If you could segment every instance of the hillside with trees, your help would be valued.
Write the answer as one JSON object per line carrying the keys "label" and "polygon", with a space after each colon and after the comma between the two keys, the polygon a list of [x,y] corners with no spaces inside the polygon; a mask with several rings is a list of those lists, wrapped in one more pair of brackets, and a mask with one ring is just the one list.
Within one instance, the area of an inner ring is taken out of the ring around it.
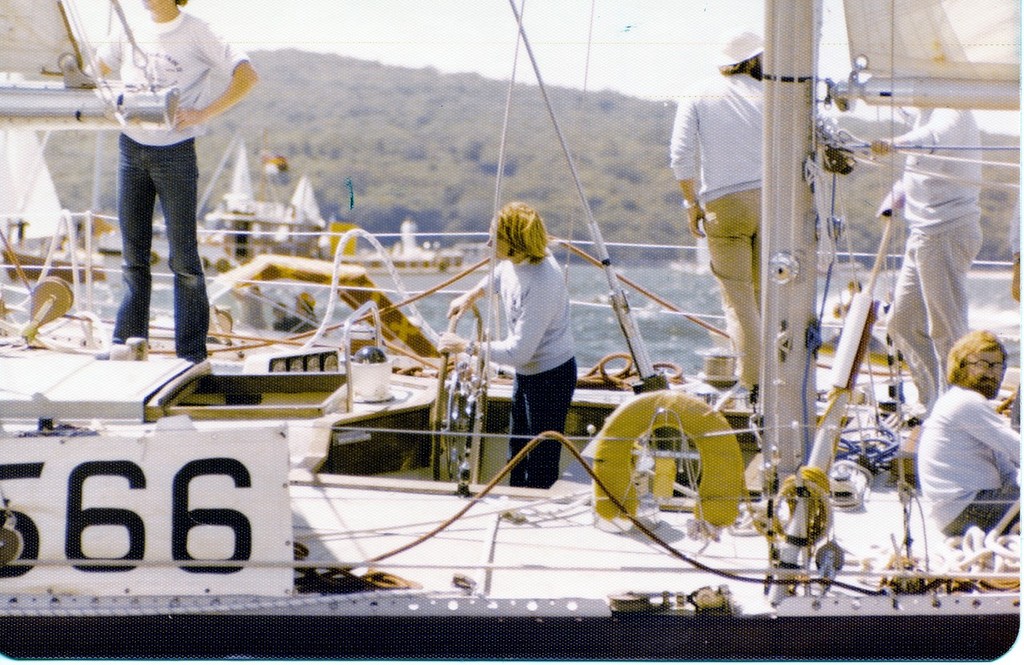
{"label": "hillside with trees", "polygon": [[[501,144],[509,85],[473,74],[443,74],[431,68],[411,69],[331,55],[290,50],[251,53],[262,80],[251,96],[212,125],[210,134],[199,141],[202,191],[236,136],[246,140],[254,172],[261,148],[287,158],[289,170],[272,178],[281,198],[289,195],[299,175],[310,176],[325,217],[353,222],[374,233],[396,232],[404,218],[412,217],[422,232],[486,231],[494,203],[500,155],[506,156],[501,175],[501,200],[523,199],[539,207],[556,236],[589,239],[570,171],[538,88],[528,80],[513,89],[505,144]],[[550,88],[549,93],[598,224],[607,242],[689,243],[677,186],[668,167],[668,145],[675,109],[674,101],[647,101],[612,92]],[[94,132],[62,132],[47,141],[46,153],[63,205],[73,211],[92,208],[94,174],[98,163],[98,210],[114,210],[116,144],[113,132],[103,133],[98,150]],[[880,229],[872,216],[893,175],[860,166],[848,176],[843,203],[850,249],[873,253]],[[1007,257],[1007,225],[1016,194],[993,187],[984,191],[985,258]],[[878,126],[845,117],[839,123],[857,137],[870,138],[888,133]],[[230,168],[217,179],[210,204],[214,205],[230,183]],[[1019,154],[1005,151],[986,158],[1016,161]],[[987,141],[1016,144],[1016,137],[989,136]]]}

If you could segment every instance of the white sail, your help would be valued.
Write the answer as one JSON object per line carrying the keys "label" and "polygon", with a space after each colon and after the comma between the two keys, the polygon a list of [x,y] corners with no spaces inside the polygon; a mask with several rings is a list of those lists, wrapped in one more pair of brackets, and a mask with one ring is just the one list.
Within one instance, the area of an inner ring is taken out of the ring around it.
{"label": "white sail", "polygon": [[1,0],[0,5],[0,126],[60,129],[96,129],[118,127],[123,123],[167,126],[177,104],[178,90],[127,91],[119,81],[99,86],[84,72],[90,47],[84,33],[78,8],[74,2],[40,2],[36,0]]}
{"label": "white sail", "polygon": [[0,6],[0,72],[17,72],[35,76],[44,73],[55,74],[61,72],[59,61],[62,54],[75,53],[75,47],[68,33],[56,2],[40,2],[36,0],[5,0]]}
{"label": "white sail", "polygon": [[990,0],[981,6],[974,0],[846,0],[845,5],[852,60],[864,56],[869,71],[877,75],[1012,81],[1019,81],[1020,3],[1015,0]]}
{"label": "white sail", "polygon": [[44,159],[42,147],[34,131],[22,129],[0,130],[0,219],[4,220],[5,231],[15,225],[21,229],[12,235],[19,239],[51,237],[56,231],[62,210],[53,180]]}
{"label": "white sail", "polygon": [[232,196],[242,200],[250,200],[254,199],[254,191],[245,145],[243,141],[239,146],[235,162],[230,193]]}
{"label": "white sail", "polygon": [[851,59],[858,71],[852,93],[870,103],[893,103],[920,106],[958,106],[969,103],[973,108],[1019,109],[1021,3],[1017,0],[993,0],[980,4],[974,0],[844,0]]}
{"label": "white sail", "polygon": [[319,205],[311,182],[307,176],[303,175],[300,179],[290,201],[297,222],[313,222],[322,225],[323,223]]}

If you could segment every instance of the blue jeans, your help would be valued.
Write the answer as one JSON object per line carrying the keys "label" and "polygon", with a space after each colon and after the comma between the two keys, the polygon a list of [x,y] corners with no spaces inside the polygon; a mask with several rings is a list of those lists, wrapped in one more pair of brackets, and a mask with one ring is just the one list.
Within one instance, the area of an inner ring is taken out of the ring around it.
{"label": "blue jeans", "polygon": [[152,279],[151,262],[154,205],[158,196],[164,217],[169,246],[169,265],[174,275],[175,354],[179,357],[196,363],[207,358],[206,340],[209,327],[209,305],[202,263],[198,252],[197,227],[198,171],[194,140],[190,139],[170,146],[150,146],[141,144],[122,134],[120,138],[120,155],[118,177],[119,198],[118,211],[122,239],[124,292],[117,316],[113,334],[113,343],[123,343],[130,337],[148,338]]}
{"label": "blue jeans", "polygon": [[[516,373],[513,385],[510,425],[511,434],[509,456],[513,457],[536,435],[549,430],[563,432],[567,415],[577,380],[577,365],[574,357],[559,366],[547,371],[529,375]],[[548,488],[558,479],[561,443],[552,439],[540,442],[510,473],[510,486]]]}

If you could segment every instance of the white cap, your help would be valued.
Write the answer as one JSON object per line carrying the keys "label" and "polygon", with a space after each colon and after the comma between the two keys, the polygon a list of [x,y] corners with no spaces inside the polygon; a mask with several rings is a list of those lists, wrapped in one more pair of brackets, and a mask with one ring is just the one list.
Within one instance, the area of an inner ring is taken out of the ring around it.
{"label": "white cap", "polygon": [[751,31],[745,31],[728,37],[724,42],[717,59],[716,66],[723,67],[739,63],[749,59],[761,53],[764,49],[763,39],[757,34]]}

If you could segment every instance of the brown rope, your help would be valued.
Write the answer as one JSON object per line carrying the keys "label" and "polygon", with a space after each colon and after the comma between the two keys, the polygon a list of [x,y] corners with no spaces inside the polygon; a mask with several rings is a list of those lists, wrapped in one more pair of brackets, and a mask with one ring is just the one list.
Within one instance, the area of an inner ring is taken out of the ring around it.
{"label": "brown rope", "polygon": [[[613,495],[569,439],[557,431],[545,431],[533,438],[491,479],[485,487],[467,501],[465,506],[435,528],[404,545],[369,559],[366,563],[376,563],[413,548],[432,538],[453,524],[490,493],[499,482],[535,447],[544,440],[553,439],[558,441],[577,461],[607,498],[637,530],[671,556],[696,568],[728,579],[759,584],[793,584],[792,579],[755,578],[710,566],[678,550],[629,512],[619,499]],[[835,587],[858,591],[870,595],[883,595],[880,591],[864,588],[834,580],[804,578],[805,583],[819,583],[826,582]]]}
{"label": "brown rope", "polygon": [[[670,311],[681,314],[688,320],[717,335],[729,338],[728,333],[691,314],[685,313],[679,308],[634,282],[616,270],[617,277],[628,286]],[[557,239],[557,242],[593,265],[599,267],[603,267],[601,261],[565,240]]]}
{"label": "brown rope", "polygon": [[[632,356],[624,351],[607,355],[602,358],[591,368],[580,375],[577,381],[577,386],[585,388],[611,388],[627,391],[634,389],[632,384],[640,377],[633,365]],[[683,370],[676,363],[667,362],[653,363],[656,370],[667,370],[664,374],[671,383],[683,383]],[[622,368],[614,372],[609,372],[608,365],[615,360],[621,360],[625,363]]]}

